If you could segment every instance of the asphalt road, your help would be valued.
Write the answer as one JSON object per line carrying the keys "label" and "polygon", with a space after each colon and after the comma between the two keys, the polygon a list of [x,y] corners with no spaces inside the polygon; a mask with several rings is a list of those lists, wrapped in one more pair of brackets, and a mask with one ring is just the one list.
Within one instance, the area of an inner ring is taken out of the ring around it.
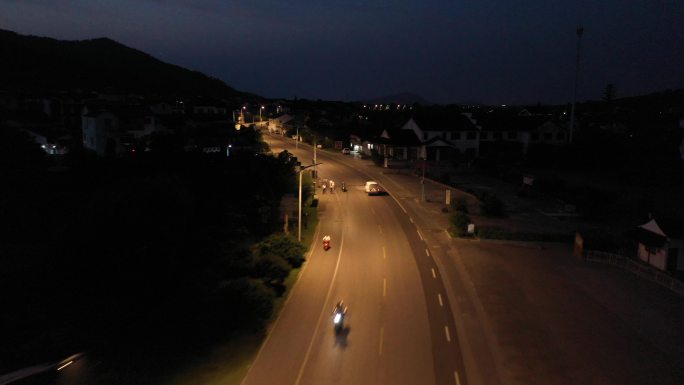
{"label": "asphalt road", "polygon": [[[313,248],[298,281],[244,380],[243,385],[272,384],[468,384],[459,344],[458,335],[440,273],[421,234],[399,201],[392,196],[367,196],[363,189],[364,181],[375,178],[376,170],[349,156],[318,151],[317,161],[324,163],[318,167],[319,178],[334,179],[338,187],[334,194],[317,192],[320,198],[318,239],[330,234],[332,247],[327,253],[317,243]],[[313,159],[311,146],[301,145],[297,150],[291,141],[264,135],[275,154],[284,148],[293,153],[306,165]],[[331,312],[334,305],[341,298],[350,308],[344,332],[336,335],[332,327]],[[349,191],[345,193],[338,188],[343,180]]]}

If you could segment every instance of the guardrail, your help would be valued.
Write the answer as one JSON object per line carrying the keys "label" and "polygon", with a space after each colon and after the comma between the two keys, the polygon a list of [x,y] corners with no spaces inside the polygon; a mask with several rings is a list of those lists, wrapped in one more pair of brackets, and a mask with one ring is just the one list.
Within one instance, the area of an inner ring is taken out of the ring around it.
{"label": "guardrail", "polygon": [[603,263],[613,265],[629,271],[638,276],[656,283],[671,290],[684,297],[684,283],[659,270],[635,260],[621,255],[612,253],[592,250],[584,250],[582,254],[583,259],[592,262]]}

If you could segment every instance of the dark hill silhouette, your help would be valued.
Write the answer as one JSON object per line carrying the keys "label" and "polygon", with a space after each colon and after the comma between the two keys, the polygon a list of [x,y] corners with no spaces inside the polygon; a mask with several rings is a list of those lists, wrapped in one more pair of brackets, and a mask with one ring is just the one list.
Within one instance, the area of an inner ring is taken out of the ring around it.
{"label": "dark hill silhouette", "polygon": [[76,89],[149,95],[170,94],[192,96],[198,95],[220,97],[236,97],[248,95],[233,89],[220,80],[201,73],[163,62],[143,52],[126,46],[108,38],[101,38],[79,41],[63,41],[45,37],[27,36],[0,29],[0,89],[41,91],[48,90],[71,90]]}

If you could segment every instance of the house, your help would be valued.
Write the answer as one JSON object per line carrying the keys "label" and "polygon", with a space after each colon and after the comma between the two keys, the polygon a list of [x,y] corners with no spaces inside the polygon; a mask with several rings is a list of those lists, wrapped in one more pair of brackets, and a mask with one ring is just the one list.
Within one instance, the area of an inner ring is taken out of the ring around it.
{"label": "house", "polygon": [[479,130],[467,116],[461,113],[445,111],[438,112],[430,111],[431,112],[416,113],[403,124],[402,129],[413,131],[422,143],[421,158],[437,162],[450,160],[469,159],[476,158],[479,154]]}
{"label": "house", "polygon": [[476,114],[468,114],[468,116],[481,130],[480,139],[483,155],[488,155],[494,152],[512,148],[521,154],[526,154],[531,146],[542,144],[561,146],[568,143],[568,134],[565,126],[555,121],[551,115],[545,114],[531,114],[528,109],[519,110],[507,109],[495,109]]}
{"label": "house", "polygon": [[216,104],[199,104],[192,107],[193,114],[198,115],[227,115],[227,108],[223,106]]}
{"label": "house", "polygon": [[101,156],[110,155],[115,155],[119,156],[129,152],[135,152],[142,137],[150,134],[156,130],[156,120],[150,111],[146,107],[138,105],[123,105],[111,104],[103,105],[91,104],[84,107],[82,113],[82,136],[84,148],[89,149]]}
{"label": "house", "polygon": [[682,228],[668,222],[662,221],[661,225],[654,219],[650,219],[649,221],[637,227],[638,255],[639,259],[650,265],[651,265],[662,271],[680,271],[684,270],[684,232]]}
{"label": "house", "polygon": [[383,155],[385,159],[396,161],[414,161],[422,158],[423,150],[423,146],[421,141],[412,130],[399,128],[393,129],[384,129],[380,135],[374,141],[373,147],[378,154]]}
{"label": "house", "polygon": [[268,120],[268,128],[270,132],[276,133],[280,133],[280,134],[284,133],[285,125],[290,122],[294,118],[288,114],[282,114]]}

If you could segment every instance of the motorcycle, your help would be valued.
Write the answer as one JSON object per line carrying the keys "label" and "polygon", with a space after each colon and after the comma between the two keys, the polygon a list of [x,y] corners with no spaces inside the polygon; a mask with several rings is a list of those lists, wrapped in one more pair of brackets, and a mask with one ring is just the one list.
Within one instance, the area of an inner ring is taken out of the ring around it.
{"label": "motorcycle", "polygon": [[327,251],[331,248],[330,243],[330,236],[324,236],[323,239],[323,247],[325,251]]}
{"label": "motorcycle", "polygon": [[347,190],[346,186],[344,182],[341,183],[341,188],[343,192],[346,192]]}
{"label": "motorcycle", "polygon": [[342,301],[340,301],[333,310],[333,323],[335,332],[338,333],[344,330],[344,321],[346,314],[347,308],[343,306]]}

